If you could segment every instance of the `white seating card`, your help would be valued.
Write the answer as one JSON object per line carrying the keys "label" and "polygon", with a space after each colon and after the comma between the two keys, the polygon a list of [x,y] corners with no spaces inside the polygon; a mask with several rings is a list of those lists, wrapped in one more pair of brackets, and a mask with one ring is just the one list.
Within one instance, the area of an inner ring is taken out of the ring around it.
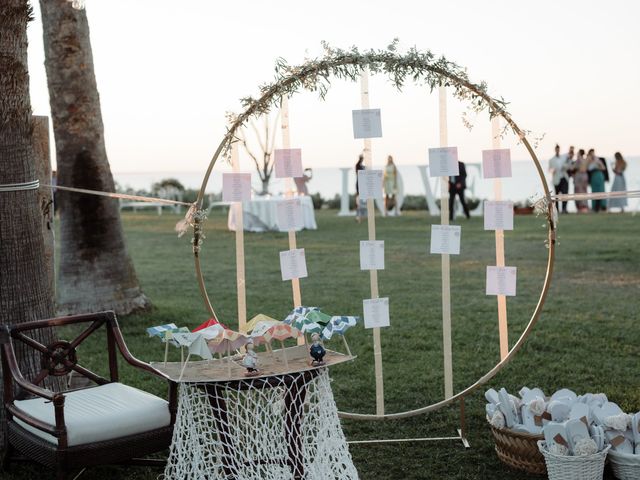
{"label": "white seating card", "polygon": [[382,185],[383,181],[383,170],[358,170],[357,175],[359,193],[360,200],[374,199],[383,197]]}
{"label": "white seating card", "polygon": [[374,138],[382,137],[381,118],[381,113],[380,109],[364,109],[360,110],[352,110],[353,130],[355,139]]}
{"label": "white seating card", "polygon": [[276,149],[274,153],[275,157],[274,164],[275,162],[275,172],[276,178],[282,178],[293,177],[295,178],[303,176],[303,172],[301,158],[301,149]]}
{"label": "white seating card", "polygon": [[486,273],[486,295],[495,295],[516,296],[516,287],[517,267],[511,267],[507,266],[503,267],[491,266],[487,266]]}
{"label": "white seating card", "polygon": [[514,220],[513,202],[509,201],[484,201],[484,230],[513,230]]}
{"label": "white seating card", "polygon": [[277,213],[277,223],[280,231],[289,231],[293,230],[297,231],[302,229],[304,225],[301,201],[299,198],[292,198],[278,201],[276,205]]}
{"label": "white seating card", "polygon": [[511,177],[512,175],[510,149],[492,149],[490,150],[483,150],[482,155],[483,174],[484,178],[488,178]]}
{"label": "white seating card", "polygon": [[305,249],[292,249],[294,250],[280,251],[280,261],[282,280],[285,281],[295,278],[303,278],[307,277],[307,271],[305,255]]}
{"label": "white seating card", "polygon": [[384,270],[384,241],[360,241],[360,270]]}
{"label": "white seating card", "polygon": [[223,173],[223,201],[228,202],[236,202],[251,201],[251,173]]}
{"label": "white seating card", "polygon": [[371,328],[386,327],[390,326],[389,311],[389,303],[388,298],[378,298],[376,299],[367,299],[363,300],[364,322],[365,328]]}
{"label": "white seating card", "polygon": [[432,177],[453,176],[457,176],[459,173],[458,158],[457,147],[443,147],[441,148],[429,148],[429,175]]}
{"label": "white seating card", "polygon": [[460,244],[461,228],[460,226],[440,225],[431,225],[431,238],[430,253],[435,254],[452,254],[456,255],[460,253]]}

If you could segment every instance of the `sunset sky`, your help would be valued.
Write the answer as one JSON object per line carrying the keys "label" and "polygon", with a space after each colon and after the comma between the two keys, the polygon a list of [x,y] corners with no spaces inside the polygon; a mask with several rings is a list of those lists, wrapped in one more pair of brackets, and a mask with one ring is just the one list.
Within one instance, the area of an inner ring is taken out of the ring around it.
{"label": "sunset sky", "polygon": [[[627,0],[514,2],[510,1],[391,2],[371,1],[251,1],[87,0],[95,68],[101,100],[109,158],[113,171],[204,171],[225,130],[225,111],[239,111],[239,97],[256,94],[258,85],[273,80],[275,59],[283,56],[291,65],[320,54],[322,39],[337,47],[383,48],[398,36],[402,46],[429,49],[467,68],[472,81],[487,80],[491,94],[504,97],[515,120],[524,128],[545,136],[537,152],[546,161],[558,141],[564,152],[570,143],[581,149],[593,147],[603,156],[611,157],[617,149],[630,156],[639,154],[640,70],[639,3]],[[336,82],[324,103],[308,92],[290,99],[292,147],[302,147],[305,166],[351,166],[363,143],[352,138],[351,109],[360,107],[358,84]],[[427,148],[438,144],[436,95],[412,85],[399,94],[382,78],[373,78],[371,85],[371,106],[382,108],[383,138],[373,142],[374,161],[381,163],[388,153],[394,155],[398,164],[427,163]],[[484,116],[478,117],[474,130],[469,134],[460,121],[461,106],[451,102],[449,122],[450,144],[458,146],[462,160],[479,161],[481,149],[490,147],[489,123]],[[29,26],[29,55],[33,113],[49,115],[39,8],[35,3],[36,20]],[[515,159],[528,159],[522,148],[514,148]]]}

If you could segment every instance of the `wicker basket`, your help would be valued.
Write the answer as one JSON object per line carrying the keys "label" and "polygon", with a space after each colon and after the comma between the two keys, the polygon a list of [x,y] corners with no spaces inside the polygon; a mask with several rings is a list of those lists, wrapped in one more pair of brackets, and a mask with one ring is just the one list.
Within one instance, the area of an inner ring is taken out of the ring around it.
{"label": "wicker basket", "polygon": [[617,452],[615,450],[611,450],[608,455],[615,477],[621,480],[636,480],[640,478],[640,455],[629,454]]}
{"label": "wicker basket", "polygon": [[592,455],[578,456],[556,455],[548,452],[545,441],[539,441],[538,446],[545,459],[549,480],[602,480],[605,462],[610,446],[608,446],[602,451]]}
{"label": "wicker basket", "polygon": [[513,468],[533,474],[546,474],[546,467],[544,459],[538,448],[537,441],[544,439],[542,435],[534,435],[515,432],[508,429],[498,429],[492,426],[490,427],[495,440],[495,449],[499,459],[504,463]]}

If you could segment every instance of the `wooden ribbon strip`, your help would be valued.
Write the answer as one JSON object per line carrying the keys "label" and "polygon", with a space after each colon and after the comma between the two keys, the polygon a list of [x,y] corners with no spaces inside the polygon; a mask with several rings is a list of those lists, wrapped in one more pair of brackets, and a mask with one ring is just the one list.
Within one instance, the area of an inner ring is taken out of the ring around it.
{"label": "wooden ribbon strip", "polygon": [[[500,359],[503,360],[507,355],[509,350],[508,337],[507,304],[505,295],[497,295],[498,311],[499,341]],[[505,267],[505,255],[504,230],[495,230],[496,258],[496,267]],[[500,118],[496,116],[492,118],[492,148],[497,149],[501,147],[500,126]],[[494,179],[494,196],[496,201],[502,200],[502,181],[499,177]]]}
{"label": "wooden ribbon strip", "polygon": [[[246,305],[245,257],[244,244],[243,202],[235,202],[233,206],[236,224],[235,235],[236,259],[237,306],[238,310],[238,328],[241,333],[246,333],[247,312]],[[231,146],[231,159],[233,172],[239,173],[239,160],[238,143],[234,142]]]}
{"label": "wooden ribbon strip", "polygon": [[[445,399],[453,397],[452,343],[451,335],[451,311],[450,268],[450,259],[449,254],[441,254],[442,280],[442,314],[443,336],[444,376],[444,381]],[[448,146],[447,112],[447,106],[446,87],[442,86],[439,89],[439,127],[440,147],[444,147]],[[448,190],[449,184],[449,177],[443,176],[441,179],[441,225],[449,225],[449,194]]]}
{"label": "wooden ribbon strip", "polygon": [[[281,108],[281,128],[283,149],[290,149],[290,135],[289,120],[288,97],[286,95],[282,97]],[[298,278],[291,278],[293,302],[294,308],[302,305],[300,283]],[[296,231],[292,229],[288,233],[289,250],[297,249],[297,244]],[[287,189],[286,196],[290,196],[292,193],[292,180],[288,177],[285,182],[289,187]],[[305,345],[306,335],[302,337],[297,338],[297,345]]]}
{"label": "wooden ribbon strip", "polygon": [[[382,363],[382,354],[380,328],[376,326],[373,330],[374,354],[374,360],[376,391],[376,415],[380,416],[384,416],[384,387]],[[375,212],[375,206],[374,199],[367,199],[367,214],[368,236],[368,241],[375,241],[376,237]],[[361,90],[361,109],[369,109],[369,68],[364,68],[360,78]],[[367,170],[372,170],[372,156],[371,139],[365,138],[363,151],[365,166]],[[373,269],[368,271],[370,272],[370,283],[371,299],[379,298],[377,271]]]}

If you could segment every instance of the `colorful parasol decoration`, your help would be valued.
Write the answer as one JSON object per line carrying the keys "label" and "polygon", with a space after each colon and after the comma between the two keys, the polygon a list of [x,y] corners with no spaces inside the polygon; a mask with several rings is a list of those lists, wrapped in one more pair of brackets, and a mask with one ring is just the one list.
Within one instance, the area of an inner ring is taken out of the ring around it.
{"label": "colorful parasol decoration", "polygon": [[[166,367],[168,355],[168,347],[170,343],[176,347],[180,347],[179,343],[175,341],[173,337],[175,333],[189,333],[189,329],[186,327],[182,327],[178,328],[175,324],[172,323],[163,325],[147,328],[148,337],[158,337],[161,341],[165,343],[165,348],[164,363]],[[183,358],[183,350],[181,349],[182,360]]]}
{"label": "colorful parasol decoration", "polygon": [[196,332],[203,336],[205,340],[212,340],[216,338],[224,332],[225,328],[220,324],[215,324],[202,329]]}
{"label": "colorful parasol decoration", "polygon": [[216,337],[210,340],[207,340],[207,344],[210,351],[214,353],[219,353],[222,358],[222,352],[226,351],[229,357],[228,362],[228,372],[231,377],[231,351],[239,348],[250,341],[249,337],[239,332],[228,329],[223,329],[223,331]]}
{"label": "colorful parasol decoration", "polygon": [[304,316],[311,311],[316,311],[320,309],[317,307],[310,307],[300,306],[294,308],[283,321],[283,322],[287,324],[291,324],[296,318],[300,316]]}
{"label": "colorful parasol decoration", "polygon": [[191,355],[196,355],[206,360],[210,360],[213,358],[210,350],[209,349],[204,336],[200,332],[186,333],[181,332],[173,334],[174,340],[182,347],[188,347],[188,354],[180,373],[179,381],[181,380]]}
{"label": "colorful parasol decoration", "polygon": [[193,332],[197,332],[206,328],[213,326],[219,325],[224,328],[228,328],[223,324],[218,321],[215,317],[212,317],[194,329],[193,328]]}
{"label": "colorful parasol decoration", "polygon": [[284,344],[284,340],[288,338],[297,338],[301,333],[293,326],[277,321],[274,323],[270,321],[263,321],[257,323],[253,329],[251,336],[251,338],[256,345],[259,345],[263,343],[270,345],[273,340],[279,340],[281,344],[283,359],[286,367],[288,368],[288,361],[286,355]]}
{"label": "colorful parasol decoration", "polygon": [[322,338],[329,340],[335,334],[342,336],[345,347],[349,356],[353,356],[352,355],[344,334],[350,328],[356,325],[360,317],[352,316],[333,316],[322,331]]}
{"label": "colorful parasol decoration", "polygon": [[257,324],[263,322],[275,324],[276,323],[281,323],[280,321],[268,316],[264,314],[258,314],[251,319],[246,325],[246,332],[250,332],[255,329]]}

